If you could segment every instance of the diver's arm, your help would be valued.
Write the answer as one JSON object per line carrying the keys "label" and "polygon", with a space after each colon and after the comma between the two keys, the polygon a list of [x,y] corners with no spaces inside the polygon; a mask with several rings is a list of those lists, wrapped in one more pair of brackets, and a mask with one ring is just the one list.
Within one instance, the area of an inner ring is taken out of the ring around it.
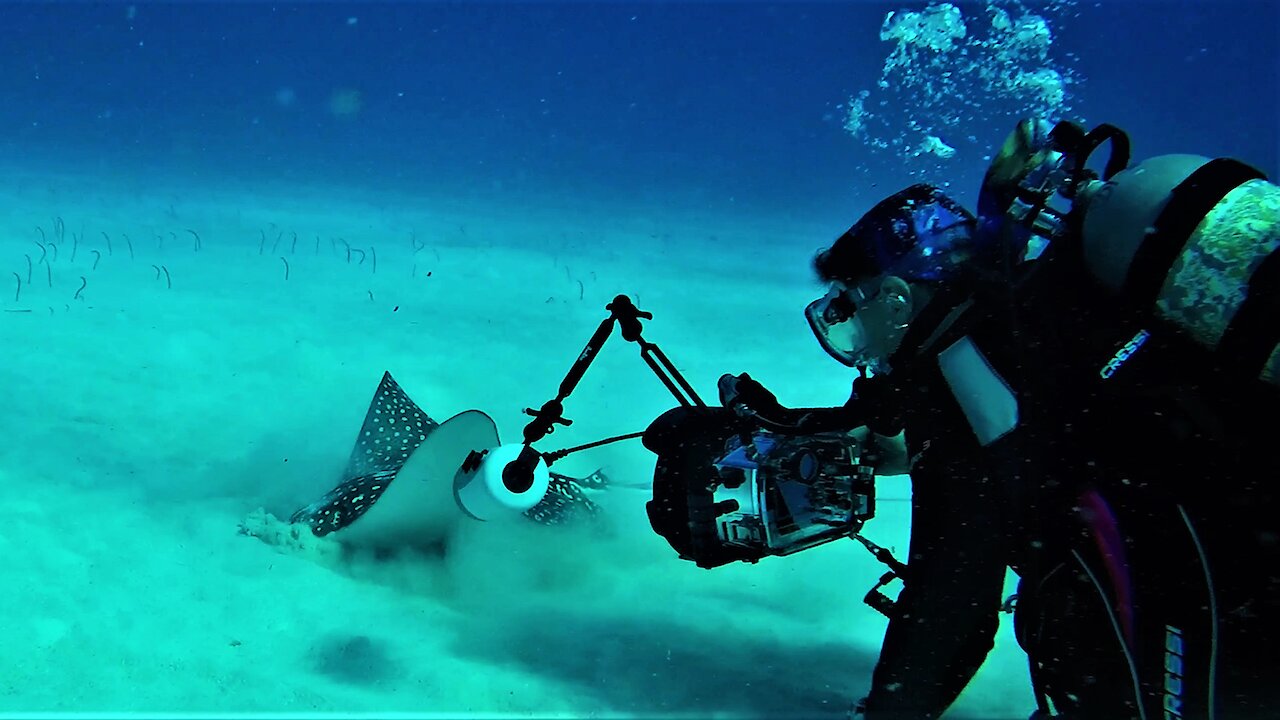
{"label": "diver's arm", "polygon": [[[795,427],[799,431],[806,433],[850,432],[867,426],[866,414],[860,405],[851,406],[850,405],[834,407],[783,409],[776,416]],[[767,415],[766,419],[774,419],[775,415]]]}
{"label": "diver's arm", "polygon": [[872,432],[867,428],[877,456],[875,463],[875,474],[879,476],[898,475],[910,473],[910,461],[905,442],[905,433],[901,432],[893,436],[887,436]]}
{"label": "diver's arm", "polygon": [[791,432],[817,433],[826,432],[848,432],[867,423],[866,405],[852,398],[842,406],[803,408],[787,408],[780,404],[775,395],[746,373],[737,375],[723,374],[718,383],[720,399],[723,408],[737,408],[741,412],[755,416],[766,423],[785,427]]}
{"label": "diver's arm", "polygon": [[943,714],[975,674],[993,645],[1005,571],[1005,554],[1001,534],[991,514],[997,512],[993,493],[968,459],[936,466],[927,455],[912,472],[913,498],[910,547],[904,588],[899,596],[895,616],[890,620],[866,702],[866,720],[895,720],[935,718]]}

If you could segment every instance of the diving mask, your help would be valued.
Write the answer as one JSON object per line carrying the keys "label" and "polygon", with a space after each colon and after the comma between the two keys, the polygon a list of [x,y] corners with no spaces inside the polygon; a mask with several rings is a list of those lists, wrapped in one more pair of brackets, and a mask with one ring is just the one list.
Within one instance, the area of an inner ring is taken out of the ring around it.
{"label": "diving mask", "polygon": [[875,306],[881,302],[904,303],[906,299],[895,293],[881,293],[878,281],[857,284],[849,289],[838,282],[832,284],[829,293],[807,305],[805,312],[809,325],[824,350],[837,361],[849,367],[865,367],[874,370],[883,364],[884,357],[890,349],[887,341],[891,333],[903,330],[906,326],[890,321],[894,313],[874,313]]}

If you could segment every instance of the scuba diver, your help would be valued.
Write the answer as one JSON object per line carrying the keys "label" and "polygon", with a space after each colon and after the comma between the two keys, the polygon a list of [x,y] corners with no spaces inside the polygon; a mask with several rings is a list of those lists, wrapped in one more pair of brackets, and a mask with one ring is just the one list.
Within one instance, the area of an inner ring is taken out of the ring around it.
{"label": "scuba diver", "polygon": [[[445,464],[455,481],[447,484],[464,510],[498,505],[467,500],[519,496],[532,505],[550,487],[548,466],[571,453],[639,437],[657,457],[647,519],[680,557],[707,569],[797,552],[852,537],[890,568],[863,600],[890,619],[868,694],[854,711],[869,720],[937,718],[951,706],[990,653],[1001,612],[1012,612],[1016,639],[1027,654],[1038,719],[1272,718],[1280,702],[1280,530],[1274,518],[1280,454],[1273,446],[1280,380],[1280,188],[1244,162],[1191,155],[1159,155],[1130,168],[1128,136],[1116,127],[1025,120],[1010,134],[985,175],[975,215],[931,185],[914,185],[880,202],[813,260],[827,292],[804,309],[808,324],[829,356],[858,372],[848,401],[836,407],[787,408],[747,374],[720,377],[720,407],[706,404],[641,327],[652,316],[619,294],[551,399],[530,414],[521,442],[498,447],[491,420]],[[614,330],[639,347],[641,357],[680,404],[636,432],[543,454],[532,446],[568,421],[564,404]],[[861,533],[875,513],[875,476],[905,472],[912,482],[910,542],[905,563]],[[1100,174],[1087,166],[1095,151],[1110,143],[1111,152]],[[1019,577],[1017,594],[1001,600],[1006,568]],[[897,579],[903,582],[896,601],[880,590]]]}
{"label": "scuba diver", "polygon": [[[842,536],[853,536],[891,567],[866,600],[890,618],[869,694],[855,710],[869,720],[938,717],[954,702],[991,650],[1001,610],[1013,613],[1016,639],[1028,655],[1038,718],[1262,718],[1279,711],[1280,531],[1273,516],[1280,461],[1272,445],[1280,377],[1280,188],[1243,162],[1186,155],[1160,156],[1129,168],[1129,138],[1116,128],[1025,120],[1012,132],[986,174],[976,217],[932,186],[914,185],[880,202],[813,261],[829,292],[806,307],[806,319],[828,355],[859,372],[849,401],[841,407],[790,409],[746,374],[721,378],[721,408],[677,408],[653,423],[643,441],[658,457],[650,524],[683,556],[705,567],[793,552]],[[828,443],[860,425],[880,439],[904,435],[913,493],[910,547],[903,563],[857,533],[875,510],[868,474],[898,472],[865,457],[802,451],[807,436]],[[1101,175],[1085,167],[1092,153],[1109,142],[1112,153]],[[1019,576],[1018,594],[1001,602],[1006,566]],[[903,584],[895,602],[878,590],[897,577]],[[819,489],[826,503],[826,516],[812,511]],[[747,479],[755,495],[732,495]]]}

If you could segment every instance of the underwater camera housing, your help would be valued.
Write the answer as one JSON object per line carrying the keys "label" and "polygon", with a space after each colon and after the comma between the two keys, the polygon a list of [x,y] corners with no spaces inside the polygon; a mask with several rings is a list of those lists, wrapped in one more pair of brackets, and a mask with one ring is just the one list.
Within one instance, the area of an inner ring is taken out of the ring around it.
{"label": "underwater camera housing", "polygon": [[[637,309],[628,297],[619,294],[606,308],[611,314],[594,333],[561,384],[558,395],[536,410],[528,408],[524,411],[535,419],[524,429],[524,451],[501,470],[504,482],[512,482],[573,452],[623,440],[641,438],[646,448],[658,455],[653,482],[653,499],[646,504],[651,527],[685,559],[709,569],[737,561],[754,562],[771,555],[787,555],[844,537],[857,536],[864,522],[875,515],[874,468],[863,461],[860,442],[849,432],[800,433],[739,408],[708,407],[660,349],[641,336],[640,320],[653,317]],[[552,432],[555,425],[571,425],[563,416],[563,404],[617,325],[624,339],[639,344],[642,358],[681,405],[656,418],[644,432],[624,435],[550,453],[536,452],[531,445]]]}
{"label": "underwater camera housing", "polygon": [[646,506],[651,526],[685,559],[709,569],[737,561],[758,562],[762,557],[787,555],[858,533],[875,512],[874,467],[861,462],[859,442],[847,433],[788,435],[744,427],[744,419],[724,408],[676,408],[660,416],[644,434],[644,445],[658,456],[651,500]]}

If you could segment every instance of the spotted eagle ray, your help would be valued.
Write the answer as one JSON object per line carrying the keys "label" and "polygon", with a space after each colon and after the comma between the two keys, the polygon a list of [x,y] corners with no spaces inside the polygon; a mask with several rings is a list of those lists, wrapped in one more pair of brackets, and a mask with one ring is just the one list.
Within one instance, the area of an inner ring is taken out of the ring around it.
{"label": "spotted eagle ray", "polygon": [[[317,537],[347,529],[366,515],[378,517],[379,523],[364,522],[357,525],[362,534],[382,534],[378,539],[393,545],[397,531],[426,523],[425,516],[463,516],[452,496],[452,476],[464,458],[455,456],[458,451],[482,450],[497,444],[496,427],[488,416],[476,411],[466,411],[442,424],[429,417],[402,389],[389,372],[385,372],[370,404],[339,484],[320,498],[293,513],[289,522],[306,524]],[[586,490],[602,490],[609,482],[600,470],[580,479],[552,472],[548,491],[541,501],[523,514],[531,520],[548,526],[599,516],[599,506],[588,497]],[[409,480],[402,478],[396,492],[388,493],[401,474],[412,476]],[[423,447],[431,437],[435,445]],[[447,437],[435,437],[443,429]],[[376,503],[380,511],[369,513]]]}

